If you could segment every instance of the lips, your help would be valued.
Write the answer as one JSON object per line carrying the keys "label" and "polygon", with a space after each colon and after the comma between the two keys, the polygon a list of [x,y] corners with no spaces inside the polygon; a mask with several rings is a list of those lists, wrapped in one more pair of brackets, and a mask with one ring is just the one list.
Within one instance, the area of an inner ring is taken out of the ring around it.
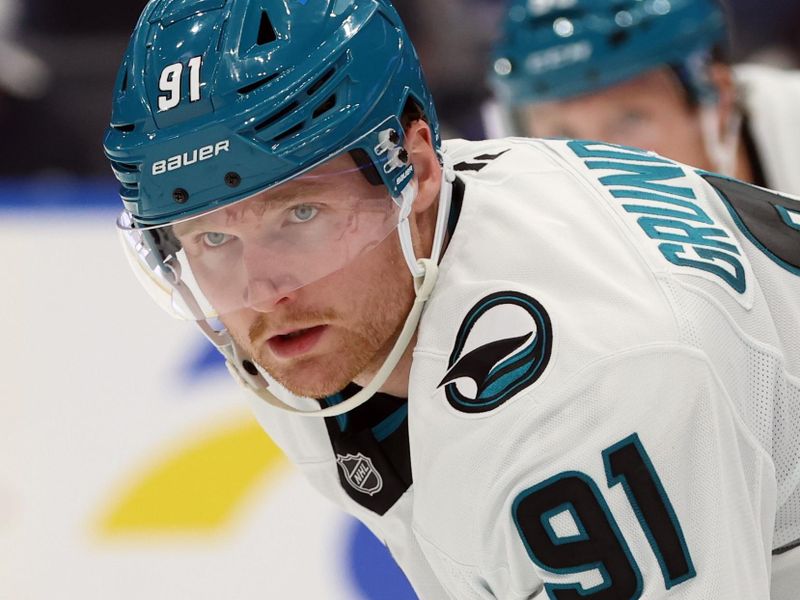
{"label": "lips", "polygon": [[296,330],[283,334],[275,335],[267,340],[267,344],[272,352],[279,358],[291,358],[296,357],[310,351],[317,343],[327,328],[326,324],[318,326]]}

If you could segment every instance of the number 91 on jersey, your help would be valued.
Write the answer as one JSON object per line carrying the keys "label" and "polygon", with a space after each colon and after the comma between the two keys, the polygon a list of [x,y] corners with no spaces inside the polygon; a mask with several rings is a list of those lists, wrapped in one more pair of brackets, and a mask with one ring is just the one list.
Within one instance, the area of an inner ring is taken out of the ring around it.
{"label": "number 91 on jersey", "polygon": [[[521,492],[512,504],[512,516],[530,559],[543,570],[560,575],[599,572],[601,582],[588,588],[578,583],[545,584],[545,589],[549,597],[556,600],[635,600],[641,597],[644,587],[643,576],[596,482],[586,474],[576,471],[565,471]],[[671,503],[656,471],[638,436],[634,433],[602,452],[608,488],[621,484],[661,568],[665,588],[669,589],[694,577],[696,573],[683,533]]]}

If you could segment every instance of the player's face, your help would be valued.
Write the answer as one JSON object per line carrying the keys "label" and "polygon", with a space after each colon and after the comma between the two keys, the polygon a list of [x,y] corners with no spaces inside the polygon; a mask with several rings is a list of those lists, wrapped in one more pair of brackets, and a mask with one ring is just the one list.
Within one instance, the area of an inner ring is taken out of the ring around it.
{"label": "player's face", "polygon": [[[220,319],[242,347],[281,384],[298,395],[319,397],[337,392],[383,356],[382,348],[391,344],[413,301],[413,285],[403,259],[397,236],[393,234],[397,211],[384,187],[371,185],[346,154],[323,166],[336,177],[286,184],[226,209],[173,229],[189,256],[192,273],[210,304],[221,314]],[[320,278],[308,273],[325,273]]]}
{"label": "player's face", "polygon": [[673,73],[667,67],[654,70],[628,81],[591,94],[561,101],[547,102],[524,107],[521,112],[522,119],[528,130],[526,134],[541,137],[560,137],[597,140],[653,150],[662,155],[687,164],[706,169],[713,168],[704,149],[698,110],[689,104],[685,91]]}

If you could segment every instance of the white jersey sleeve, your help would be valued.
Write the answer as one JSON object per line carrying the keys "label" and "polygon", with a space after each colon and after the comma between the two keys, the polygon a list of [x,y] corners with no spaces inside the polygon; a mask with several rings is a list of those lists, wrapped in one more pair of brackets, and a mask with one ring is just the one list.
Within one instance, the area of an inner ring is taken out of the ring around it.
{"label": "white jersey sleeve", "polygon": [[650,153],[598,143],[500,140],[484,144],[455,144],[449,148],[461,166],[466,190],[459,224],[441,266],[441,278],[422,323],[412,374],[409,414],[412,460],[415,467],[414,532],[432,567],[453,597],[468,599],[506,598],[688,599],[769,598],[773,553],[793,547],[800,535],[800,201],[690,169]]}

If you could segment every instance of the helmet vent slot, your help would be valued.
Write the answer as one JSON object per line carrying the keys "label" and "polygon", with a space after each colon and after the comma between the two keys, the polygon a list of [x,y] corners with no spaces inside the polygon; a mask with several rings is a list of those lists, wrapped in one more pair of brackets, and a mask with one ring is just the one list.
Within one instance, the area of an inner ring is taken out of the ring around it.
{"label": "helmet vent slot", "polygon": [[134,131],[135,127],[135,124],[129,124],[113,125],[112,123],[111,127],[115,130],[119,131],[123,133],[128,133]]}
{"label": "helmet vent slot", "polygon": [[123,93],[127,90],[128,84],[128,71],[126,68],[123,78],[120,89]]}
{"label": "helmet vent slot", "polygon": [[333,75],[335,71],[335,67],[331,67],[312,84],[307,90],[307,94],[310,96],[316,93]]}
{"label": "helmet vent slot", "polygon": [[297,108],[299,104],[297,101],[293,101],[286,106],[281,110],[263,121],[254,126],[255,131],[260,131],[268,127]]}
{"label": "helmet vent slot", "polygon": [[135,164],[127,163],[123,163],[115,161],[112,161],[111,164],[114,169],[121,172],[130,173],[134,173],[139,171],[140,169],[139,165]]}
{"label": "helmet vent slot", "polygon": [[291,128],[273,138],[274,142],[280,141],[290,136],[299,131],[303,128],[303,123],[299,123]]}
{"label": "helmet vent slot", "polygon": [[316,118],[327,112],[333,108],[336,103],[336,96],[337,95],[333,94],[315,109],[312,114],[312,118]]}
{"label": "helmet vent slot", "polygon": [[262,11],[257,38],[257,45],[263,45],[268,44],[277,40],[277,36],[268,14],[266,11]]}
{"label": "helmet vent slot", "polygon": [[273,73],[273,74],[242,87],[238,89],[238,93],[243,95],[251,92],[267,84],[274,79],[280,74],[278,73]]}

